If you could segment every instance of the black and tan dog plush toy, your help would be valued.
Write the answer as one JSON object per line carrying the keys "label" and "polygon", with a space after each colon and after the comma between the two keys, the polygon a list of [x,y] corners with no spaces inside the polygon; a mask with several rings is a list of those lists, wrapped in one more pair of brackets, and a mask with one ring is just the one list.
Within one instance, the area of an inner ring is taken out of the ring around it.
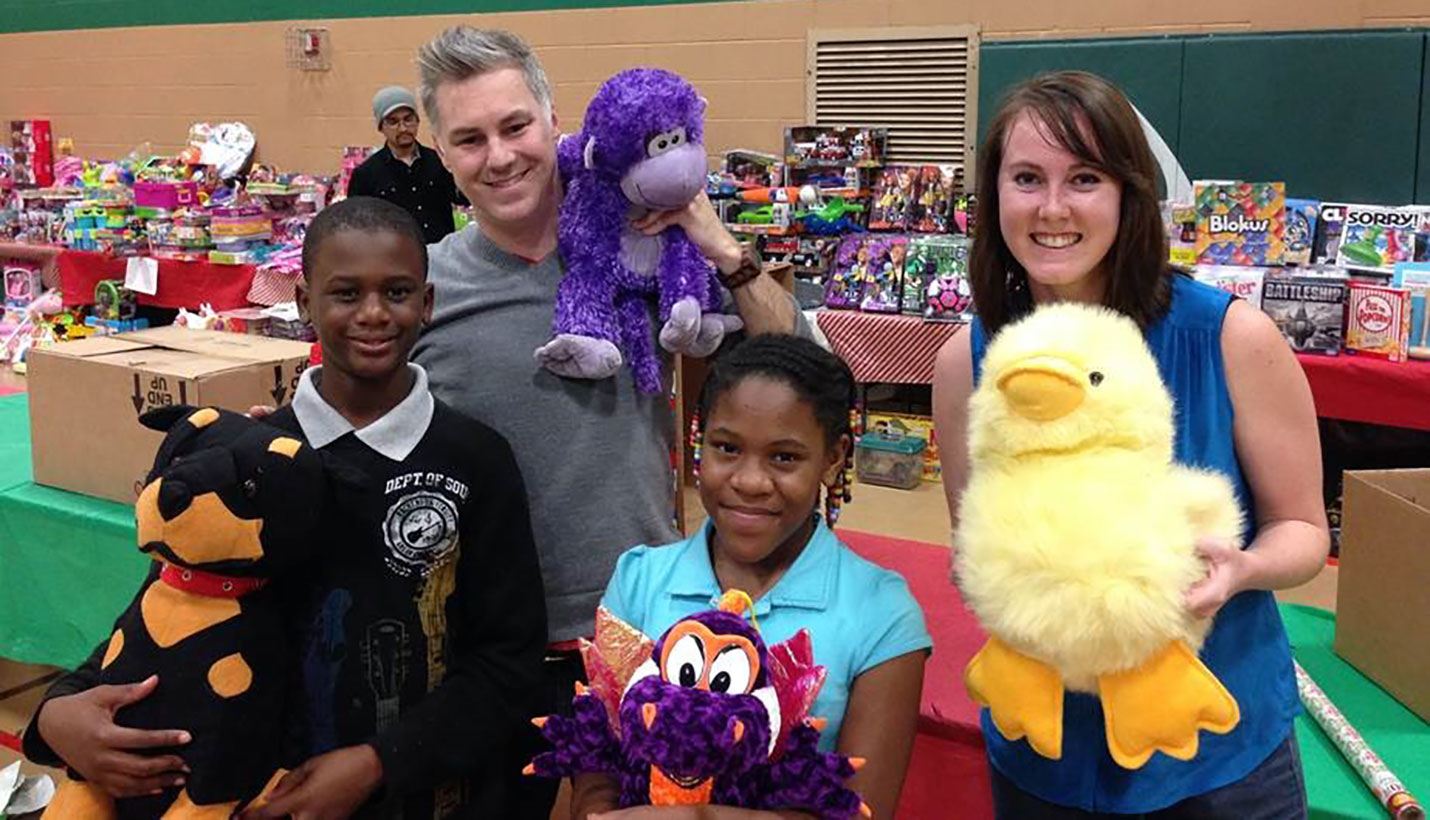
{"label": "black and tan dog plush toy", "polygon": [[44,818],[226,818],[276,781],[292,680],[292,648],[276,589],[267,582],[301,566],[321,545],[320,518],[332,472],[316,451],[279,430],[238,414],[211,408],[173,407],[148,412],[140,420],[146,427],[167,432],[136,508],[139,549],[151,556],[155,564],[135,598],[118,620],[102,661],[100,683],[128,684],[158,674],[159,683],[152,695],[117,712],[116,723],[142,729],[181,728],[191,733],[191,743],[169,751],[182,756],[191,771],[184,788],[144,797],[115,800],[95,786],[75,779],[61,788]]}

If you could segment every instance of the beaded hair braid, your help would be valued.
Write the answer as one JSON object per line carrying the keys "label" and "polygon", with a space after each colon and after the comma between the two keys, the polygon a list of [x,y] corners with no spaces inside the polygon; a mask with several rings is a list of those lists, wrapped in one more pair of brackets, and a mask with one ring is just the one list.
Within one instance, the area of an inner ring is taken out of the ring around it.
{"label": "beaded hair braid", "polygon": [[756,375],[775,379],[787,384],[814,409],[816,419],[827,442],[834,442],[844,435],[850,435],[851,444],[846,449],[843,464],[832,487],[825,489],[825,519],[831,528],[838,519],[843,504],[851,500],[853,440],[858,423],[855,382],[851,371],[842,359],[810,340],[790,335],[764,334],[751,337],[722,353],[713,362],[691,419],[690,440],[693,465],[698,478],[705,422],[716,399],[748,377]]}

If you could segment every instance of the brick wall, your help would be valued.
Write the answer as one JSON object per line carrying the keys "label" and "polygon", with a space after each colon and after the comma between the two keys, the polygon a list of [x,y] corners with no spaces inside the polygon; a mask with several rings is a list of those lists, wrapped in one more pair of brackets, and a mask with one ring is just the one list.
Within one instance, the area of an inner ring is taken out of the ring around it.
{"label": "brick wall", "polygon": [[286,68],[284,31],[303,21],[131,28],[0,35],[0,120],[35,116],[51,118],[57,136],[71,136],[81,156],[117,156],[148,139],[158,151],[177,150],[191,121],[241,119],[257,132],[261,160],[289,170],[335,171],[340,145],[380,142],[369,115],[371,92],[388,83],[415,85],[414,51],[432,33],[456,22],[511,28],[536,47],[555,86],[556,107],[565,131],[579,127],[580,114],[600,81],[621,68],[656,64],[687,75],[710,101],[707,144],[713,154],[734,146],[777,151],[783,127],[804,121],[805,36],[808,29],[977,23],[986,40],[999,40],[1174,33],[1381,27],[1430,24],[1426,0],[1305,0],[1299,3],[1248,4],[1241,0],[1203,0],[1197,3],[1148,3],[1143,0],[1087,0],[1078,3],[1014,2],[1007,0],[751,0],[744,2],[453,16],[431,16],[308,21],[329,28],[333,67],[325,73]]}

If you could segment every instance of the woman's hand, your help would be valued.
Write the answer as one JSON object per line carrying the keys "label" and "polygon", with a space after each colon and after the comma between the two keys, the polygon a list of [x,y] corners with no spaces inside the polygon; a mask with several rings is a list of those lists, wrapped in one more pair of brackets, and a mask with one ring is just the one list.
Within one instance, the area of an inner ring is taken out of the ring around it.
{"label": "woman's hand", "polygon": [[1254,555],[1237,547],[1233,542],[1225,539],[1207,537],[1199,539],[1196,544],[1196,551],[1206,564],[1207,572],[1206,577],[1189,588],[1185,594],[1186,607],[1193,616],[1199,618],[1210,618],[1230,599],[1245,588],[1246,580],[1251,576],[1250,565],[1255,559]]}

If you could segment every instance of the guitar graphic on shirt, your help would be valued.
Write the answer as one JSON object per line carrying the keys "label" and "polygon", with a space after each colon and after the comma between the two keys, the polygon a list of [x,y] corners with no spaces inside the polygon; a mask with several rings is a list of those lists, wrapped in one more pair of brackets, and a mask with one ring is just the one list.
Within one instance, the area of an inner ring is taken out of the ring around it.
{"label": "guitar graphic on shirt", "polygon": [[394,619],[383,619],[370,625],[366,631],[363,647],[363,660],[368,684],[375,697],[376,707],[376,731],[381,732],[396,725],[399,716],[401,688],[406,678],[406,663],[409,652],[406,624]]}
{"label": "guitar graphic on shirt", "polygon": [[[406,667],[409,651],[406,624],[394,619],[384,619],[371,624],[367,629],[363,640],[362,656],[368,684],[375,697],[375,729],[378,734],[396,725],[399,719],[401,689],[406,677]],[[401,803],[394,800],[396,804],[391,815],[396,820],[401,820]]]}

